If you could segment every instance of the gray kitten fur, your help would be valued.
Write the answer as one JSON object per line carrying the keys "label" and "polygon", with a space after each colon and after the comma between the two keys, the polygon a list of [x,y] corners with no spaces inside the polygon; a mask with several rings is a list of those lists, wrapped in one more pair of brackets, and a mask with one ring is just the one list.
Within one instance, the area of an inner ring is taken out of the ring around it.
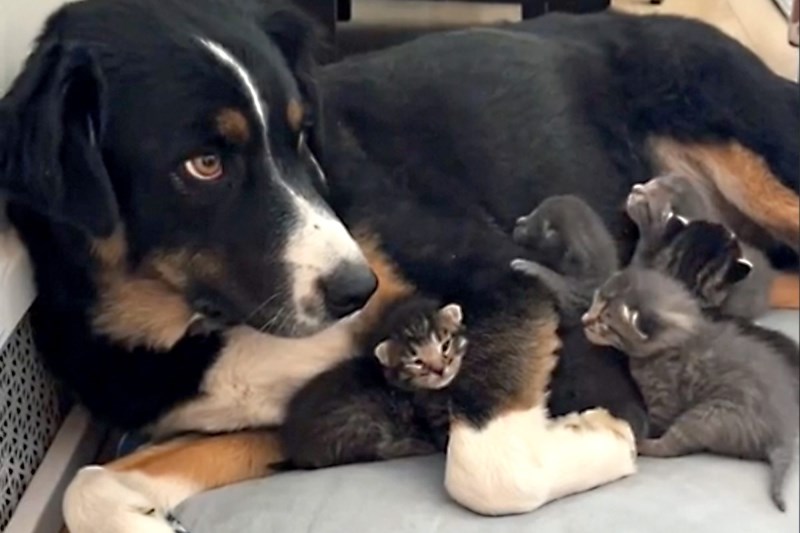
{"label": "gray kitten fur", "polygon": [[[677,215],[691,221],[698,219],[725,225],[725,217],[715,204],[713,192],[700,182],[678,174],[671,174],[655,178],[644,184],[634,185],[626,205],[627,213],[639,228],[640,238],[632,263],[644,266],[651,266],[650,262],[661,247],[661,240],[670,214]],[[729,293],[719,306],[720,311],[728,315],[752,319],[765,313],[769,307],[769,292],[775,273],[765,255],[754,247],[740,241],[743,257],[751,263],[752,267],[750,274],[740,282],[730,288]]]}
{"label": "gray kitten fur", "polygon": [[644,455],[670,457],[705,451],[768,462],[771,468],[770,495],[778,509],[785,510],[783,488],[787,471],[794,459],[800,412],[797,375],[800,358],[796,342],[791,357],[779,351],[778,345],[748,331],[734,320],[713,320],[705,315],[696,301],[680,283],[658,272],[632,266],[609,279],[598,291],[592,306],[583,318],[587,336],[594,344],[615,346],[629,356],[631,371],[643,394],[650,414],[652,427],[665,431],[658,437],[639,442],[639,452]]}
{"label": "gray kitten fur", "polygon": [[618,254],[616,244],[603,221],[591,207],[581,199],[572,195],[561,195],[548,198],[529,214],[518,219],[513,232],[514,241],[532,252],[536,260],[516,259],[510,264],[514,270],[539,279],[555,295],[561,311],[568,319],[577,318],[589,307],[594,290],[618,268]]}

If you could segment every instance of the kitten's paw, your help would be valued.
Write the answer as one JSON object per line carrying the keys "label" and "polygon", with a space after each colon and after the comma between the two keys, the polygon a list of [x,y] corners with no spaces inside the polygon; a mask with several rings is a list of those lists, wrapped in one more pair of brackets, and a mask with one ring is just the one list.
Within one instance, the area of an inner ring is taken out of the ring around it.
{"label": "kitten's paw", "polygon": [[525,259],[519,258],[511,261],[510,265],[511,269],[522,274],[533,277],[539,277],[542,271],[542,267],[537,262]]}
{"label": "kitten's paw", "polygon": [[642,439],[637,445],[639,455],[654,457],[671,457],[673,455],[667,447],[663,439],[659,438],[660,439]]}

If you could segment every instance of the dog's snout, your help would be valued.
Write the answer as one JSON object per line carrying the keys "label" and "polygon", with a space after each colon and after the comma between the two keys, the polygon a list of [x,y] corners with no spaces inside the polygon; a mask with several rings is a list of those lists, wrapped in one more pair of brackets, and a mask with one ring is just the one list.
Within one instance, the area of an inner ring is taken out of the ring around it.
{"label": "dog's snout", "polygon": [[325,299],[325,304],[330,315],[335,318],[340,318],[348,315],[362,307],[377,288],[377,279],[373,272],[365,264],[349,262],[338,267],[328,276],[322,282]]}

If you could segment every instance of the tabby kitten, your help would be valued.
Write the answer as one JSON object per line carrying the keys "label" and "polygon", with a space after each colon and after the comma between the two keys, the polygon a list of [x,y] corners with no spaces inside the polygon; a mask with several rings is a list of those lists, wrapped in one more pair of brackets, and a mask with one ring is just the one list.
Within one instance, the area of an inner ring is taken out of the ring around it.
{"label": "tabby kitten", "polygon": [[528,215],[518,219],[513,234],[515,242],[530,250],[540,262],[518,259],[512,261],[511,268],[525,275],[536,277],[555,295],[559,308],[561,321],[559,333],[562,343],[558,363],[552,376],[548,407],[552,417],[603,406],[615,416],[628,421],[637,439],[646,435],[648,421],[643,399],[629,372],[626,357],[613,348],[595,346],[588,342],[580,322],[581,315],[589,308],[594,291],[618,268],[616,244],[602,220],[589,205],[576,196],[567,195],[549,197]]}
{"label": "tabby kitten", "polygon": [[688,222],[678,216],[671,216],[666,223],[660,247],[652,253],[647,266],[679,281],[698,299],[701,306],[707,310],[719,310],[725,315],[725,302],[729,301],[731,295],[752,272],[752,263],[743,257],[740,243],[730,231],[722,225],[700,220]]}
{"label": "tabby kitten", "polygon": [[340,464],[379,460],[444,451],[449,427],[449,406],[447,388],[458,373],[468,345],[460,306],[452,304],[441,307],[434,301],[415,296],[396,304],[383,318],[377,337],[382,339],[361,355],[346,361],[314,378],[297,392],[289,404],[285,421],[279,433],[287,460],[283,468],[318,468]]}
{"label": "tabby kitten", "polygon": [[[653,266],[652,261],[662,248],[662,240],[670,218],[676,215],[688,221],[703,220],[719,224],[725,223],[721,211],[715,206],[712,192],[706,189],[703,184],[679,174],[671,174],[655,178],[644,184],[634,185],[626,204],[627,213],[639,228],[640,236],[633,262],[643,266]],[[769,308],[769,293],[775,272],[765,255],[759,250],[740,241],[742,249],[742,263],[746,263],[749,267],[747,276],[730,288],[724,300],[718,303],[719,310],[727,315],[753,318],[762,315]]]}
{"label": "tabby kitten", "polygon": [[697,302],[681,283],[653,270],[632,266],[609,279],[597,292],[591,307],[583,319],[587,336],[594,344],[616,347],[629,356],[631,370],[645,398],[656,438],[645,439],[637,444],[641,455],[668,457],[706,451],[768,462],[771,468],[770,494],[777,509],[785,510],[783,491],[786,473],[794,458],[799,416],[797,371],[800,358],[796,342],[791,361],[772,343],[741,328],[735,320],[714,320],[706,316]]}

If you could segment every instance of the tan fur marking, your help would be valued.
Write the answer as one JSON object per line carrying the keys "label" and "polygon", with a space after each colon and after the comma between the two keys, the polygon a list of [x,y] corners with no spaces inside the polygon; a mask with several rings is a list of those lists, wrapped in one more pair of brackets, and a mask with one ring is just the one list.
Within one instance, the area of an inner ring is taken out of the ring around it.
{"label": "tan fur marking", "polygon": [[359,332],[365,333],[375,326],[386,306],[403,297],[412,294],[416,289],[411,283],[404,279],[393,262],[381,249],[380,242],[377,236],[365,230],[357,230],[353,232],[354,238],[359,245],[370,267],[378,280],[378,287],[362,310],[359,317]]}
{"label": "tan fur marking", "polygon": [[288,104],[286,110],[287,121],[292,131],[299,132],[303,124],[304,112],[303,106],[297,99],[291,99]]}
{"label": "tan fur marking", "polygon": [[247,119],[242,112],[234,109],[227,108],[221,110],[217,115],[216,122],[219,133],[228,140],[235,143],[242,144],[246,143],[250,137],[250,130]]}
{"label": "tan fur marking", "polygon": [[172,250],[158,253],[145,261],[144,270],[151,271],[174,287],[184,289],[188,283],[188,278],[190,274],[199,279],[208,280],[220,279],[224,271],[221,260],[210,252],[191,252],[187,250]]}
{"label": "tan fur marking", "polygon": [[247,431],[236,433],[212,436],[180,438],[161,444],[149,447],[113,462],[106,466],[110,469],[118,472],[132,471],[156,478],[167,477],[188,481],[206,490],[254,478],[264,477],[272,472],[270,465],[284,460],[277,437],[270,431]]}
{"label": "tan fur marking", "polygon": [[184,335],[193,316],[191,309],[177,289],[186,285],[185,273],[177,262],[184,252],[167,254],[151,265],[147,265],[143,268],[158,273],[162,279],[147,277],[129,270],[127,264],[127,245],[122,228],[118,228],[111,237],[101,240],[95,240],[92,244],[92,252],[98,262],[98,271],[96,281],[98,288],[98,299],[93,310],[93,325],[96,331],[130,347],[139,346],[163,349],[169,349]]}
{"label": "tan fur marking", "polygon": [[509,399],[508,403],[500,408],[500,412],[522,410],[527,410],[538,405],[544,405],[552,373],[558,361],[557,352],[561,346],[561,341],[557,334],[558,318],[552,307],[546,309],[543,304],[530,308],[534,316],[523,319],[517,324],[507,326],[493,335],[491,341],[496,347],[496,351],[518,350],[526,345],[529,356],[526,360],[527,365],[521,370],[524,384],[515,396]]}
{"label": "tan fur marking", "polygon": [[796,274],[779,274],[774,280],[771,288],[770,299],[770,304],[772,308],[779,309],[800,309],[800,277]]}
{"label": "tan fur marking", "polygon": [[687,144],[664,138],[653,139],[652,145],[656,158],[665,171],[679,172],[693,178],[709,181],[713,184],[725,200],[747,217],[794,250],[800,252],[800,199],[797,193],[784,186],[772,172],[765,161],[759,155],[737,143],[713,144]]}
{"label": "tan fur marking", "polygon": [[96,239],[92,241],[91,246],[92,253],[100,262],[103,267],[110,268],[120,268],[127,256],[127,244],[122,227],[117,227],[110,237],[103,239]]}
{"label": "tan fur marking", "polygon": [[99,301],[96,306],[93,324],[95,330],[131,347],[142,346],[153,348],[169,349],[185,334],[193,314],[183,296],[161,281],[131,277],[108,275],[100,283],[101,288]]}

